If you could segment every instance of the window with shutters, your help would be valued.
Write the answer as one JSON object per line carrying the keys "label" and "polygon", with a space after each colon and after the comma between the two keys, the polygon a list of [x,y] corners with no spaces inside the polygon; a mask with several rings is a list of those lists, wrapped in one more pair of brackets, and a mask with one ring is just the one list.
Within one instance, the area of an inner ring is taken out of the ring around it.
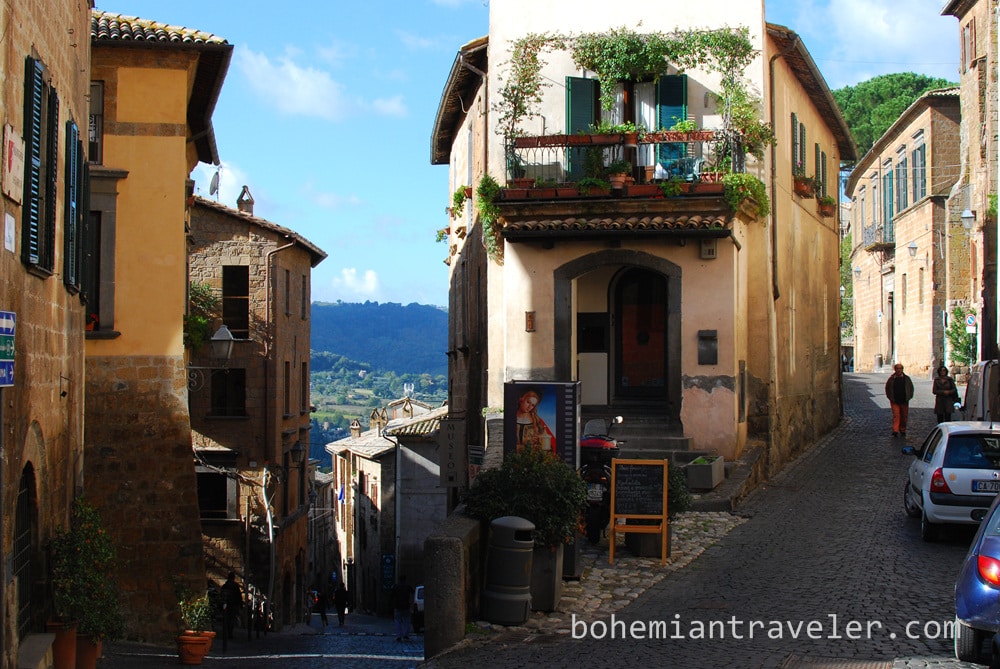
{"label": "window with shutters", "polygon": [[[621,93],[613,110],[603,112],[606,119],[616,124],[628,120],[650,131],[673,127],[678,121],[687,120],[687,75],[663,75],[655,82],[629,82],[620,86]],[[598,80],[578,77],[566,77],[566,134],[585,133],[602,120],[602,111],[600,107],[600,86]],[[655,178],[668,178],[672,175],[683,176],[690,173],[699,156],[693,154],[701,147],[693,143],[640,145],[637,164],[656,167]],[[569,180],[578,180],[586,175],[587,148],[569,147]]]}
{"label": "window with shutters", "polygon": [[29,56],[26,61],[24,112],[25,166],[22,218],[22,261],[34,272],[47,276],[53,274],[56,213],[59,102],[56,91],[49,86],[47,72],[41,62]]}
{"label": "window with shutters", "polygon": [[98,164],[103,163],[103,147],[104,89],[104,82],[96,81],[90,83],[89,120],[88,127],[88,158],[90,162]]}
{"label": "window with shutters", "polygon": [[81,288],[81,265],[83,261],[83,238],[84,216],[88,213],[87,196],[88,190],[86,174],[87,166],[84,160],[83,146],[78,128],[72,120],[66,123],[65,170],[65,192],[63,267],[63,281],[69,291],[73,293],[79,292]]}
{"label": "window with shutters", "polygon": [[908,171],[906,148],[902,146],[897,152],[895,171],[895,179],[896,211],[901,211],[905,209],[909,206],[908,198],[909,194],[908,183]]}
{"label": "window with shutters", "polygon": [[891,160],[887,160],[882,167],[882,218],[887,234],[891,228],[894,214],[893,179],[893,172]]}
{"label": "window with shutters", "polygon": [[210,415],[218,417],[239,417],[246,416],[246,369],[211,370],[211,400]]}
{"label": "window with shutters", "polygon": [[913,138],[915,146],[911,153],[912,167],[912,196],[914,203],[926,196],[926,171],[925,158],[926,152],[923,131],[919,131]]}
{"label": "window with shutters", "polygon": [[792,167],[793,177],[805,178],[809,176],[807,173],[807,163],[806,130],[804,124],[799,121],[796,113],[791,113],[791,120],[790,135],[792,142]]}

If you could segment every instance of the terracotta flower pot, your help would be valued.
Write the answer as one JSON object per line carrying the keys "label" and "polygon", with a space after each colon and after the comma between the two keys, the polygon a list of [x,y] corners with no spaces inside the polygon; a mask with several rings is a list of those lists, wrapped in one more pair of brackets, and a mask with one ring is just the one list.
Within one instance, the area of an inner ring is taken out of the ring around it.
{"label": "terracotta flower pot", "polygon": [[48,621],[47,630],[55,634],[55,639],[53,643],[53,665],[55,669],[74,669],[76,661],[77,635],[77,627],[75,622]]}
{"label": "terracotta flower pot", "polygon": [[181,664],[190,665],[201,665],[205,655],[209,652],[216,632],[197,632],[188,630],[176,637],[178,652]]}
{"label": "terracotta flower pot", "polygon": [[90,637],[86,635],[79,635],[77,639],[75,661],[75,665],[76,669],[95,669],[97,664],[98,659],[102,653],[102,642],[99,640],[95,641]]}

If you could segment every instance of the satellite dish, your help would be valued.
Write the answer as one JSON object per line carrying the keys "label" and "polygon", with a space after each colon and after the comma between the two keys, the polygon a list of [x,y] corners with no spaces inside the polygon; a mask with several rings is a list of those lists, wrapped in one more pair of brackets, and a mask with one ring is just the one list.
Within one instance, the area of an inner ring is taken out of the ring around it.
{"label": "satellite dish", "polygon": [[214,195],[218,193],[219,188],[220,172],[218,169],[213,176],[210,183],[210,195]]}

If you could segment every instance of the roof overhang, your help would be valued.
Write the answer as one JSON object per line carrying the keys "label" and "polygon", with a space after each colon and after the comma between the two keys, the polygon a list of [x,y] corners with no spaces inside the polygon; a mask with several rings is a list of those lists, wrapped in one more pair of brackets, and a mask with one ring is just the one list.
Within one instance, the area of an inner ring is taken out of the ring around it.
{"label": "roof overhang", "polygon": [[466,118],[468,111],[468,104],[483,80],[488,67],[488,37],[484,36],[470,42],[461,47],[454,61],[438,106],[431,137],[431,165],[449,164],[451,148],[457,132]]}

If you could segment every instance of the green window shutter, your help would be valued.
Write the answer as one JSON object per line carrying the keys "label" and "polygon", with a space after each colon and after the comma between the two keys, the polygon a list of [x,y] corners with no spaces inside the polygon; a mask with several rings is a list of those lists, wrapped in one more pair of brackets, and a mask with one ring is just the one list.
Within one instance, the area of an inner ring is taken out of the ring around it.
{"label": "green window shutter", "polygon": [[822,179],[821,170],[821,151],[819,143],[814,143],[814,158],[815,172],[814,176],[817,178]]}
{"label": "green window shutter", "polygon": [[22,261],[27,264],[38,265],[40,258],[41,176],[41,159],[42,114],[44,87],[43,71],[40,63],[28,56],[26,62],[24,116],[25,164],[24,187],[22,214]]}
{"label": "green window shutter", "polygon": [[820,176],[822,183],[822,195],[827,195],[829,186],[828,181],[827,156],[826,152],[820,152],[820,162],[818,163],[820,167]]}
{"label": "green window shutter", "polygon": [[[656,87],[656,112],[657,126],[654,130],[671,127],[679,121],[687,119],[687,75],[663,75],[658,79]],[[656,159],[669,174],[677,171],[671,169],[673,163],[686,156],[688,146],[684,143],[657,144],[657,155]]]}
{"label": "green window shutter", "polygon": [[800,123],[799,126],[799,141],[800,163],[807,177],[811,175],[808,174],[806,146],[807,143],[806,138],[806,128],[804,124]]}
{"label": "green window shutter", "polygon": [[[589,132],[596,118],[596,111],[598,96],[598,80],[575,77],[566,77],[566,134],[575,134],[581,132]],[[571,147],[568,151],[568,164],[569,180],[577,181],[585,176],[585,161],[587,149]]]}
{"label": "green window shutter", "polygon": [[59,148],[58,138],[59,122],[59,100],[55,88],[50,88],[49,92],[46,125],[46,163],[44,167],[46,183],[44,221],[44,231],[41,248],[41,266],[51,272],[54,268],[54,254],[56,222],[57,218],[56,209],[58,181],[59,177],[57,168]]}
{"label": "green window shutter", "polygon": [[799,125],[797,115],[793,112],[791,115],[791,155],[793,166],[793,177],[797,172],[797,168],[801,163],[799,152]]}
{"label": "green window shutter", "polygon": [[66,122],[65,171],[65,192],[63,267],[63,280],[65,285],[75,292],[79,282],[78,275],[79,223],[80,171],[81,167],[80,156],[82,150],[77,125],[72,121]]}

